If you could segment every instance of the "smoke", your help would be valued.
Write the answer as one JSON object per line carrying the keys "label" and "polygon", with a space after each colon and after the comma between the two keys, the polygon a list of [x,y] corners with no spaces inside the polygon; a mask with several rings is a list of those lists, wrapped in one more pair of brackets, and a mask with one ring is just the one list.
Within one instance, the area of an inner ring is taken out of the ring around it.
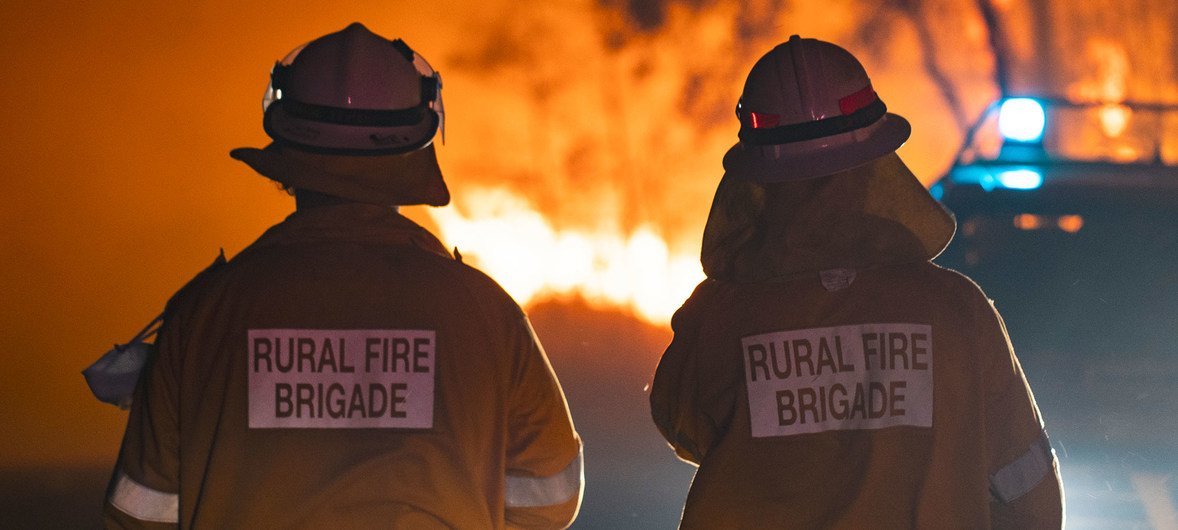
{"label": "smoke", "polygon": [[[464,40],[449,47],[442,62],[454,90],[467,94],[452,107],[452,145],[458,147],[447,172],[456,189],[456,209],[465,214],[478,194],[463,194],[464,188],[507,188],[544,215],[558,229],[611,230],[626,234],[641,226],[652,226],[674,251],[695,251],[725,150],[734,142],[737,124],[733,111],[748,70],[758,57],[793,34],[827,39],[848,48],[863,61],[888,108],[914,123],[914,135],[900,153],[925,183],[934,182],[947,168],[964,132],[1000,93],[993,44],[1000,46],[1010,65],[1006,82],[1013,93],[1113,102],[1129,99],[1172,101],[1178,98],[1173,54],[1178,5],[1164,0],[1103,0],[1082,5],[1062,1],[1016,2],[1009,0],[834,0],[821,2],[688,0],[603,0],[554,4],[537,0],[505,3],[491,18],[469,21]],[[1125,129],[1128,116],[1105,111],[1106,130]],[[996,16],[988,27],[980,8],[989,7]]]}
{"label": "smoke", "polygon": [[468,38],[442,60],[448,86],[478,96],[451,105],[450,144],[461,148],[461,154],[447,161],[459,211],[470,210],[464,187],[507,187],[533,205],[559,228],[630,231],[640,226],[654,226],[674,249],[696,249],[713,190],[722,172],[720,162],[739,128],[733,113],[746,73],[758,57],[794,33],[831,40],[851,49],[866,63],[885,102],[915,122],[917,130],[907,151],[911,162],[925,181],[934,181],[956,147],[957,136],[993,93],[991,66],[984,28],[971,2],[936,3],[847,1],[815,2],[754,1],[750,2],[602,0],[596,3],[551,3],[533,0],[513,3],[493,18],[471,27]]}
{"label": "smoke", "polygon": [[654,322],[664,322],[703,276],[698,264],[699,241],[725,153],[735,141],[738,123],[733,113],[748,70],[760,56],[793,34],[824,39],[846,46],[864,62],[878,92],[891,109],[911,119],[917,131],[901,154],[926,182],[934,181],[947,165],[963,131],[994,95],[988,36],[975,5],[964,0],[952,2],[833,0],[828,2],[738,1],[617,1],[558,3],[527,0],[504,5],[486,17],[466,19],[461,40],[447,44],[438,62],[446,80],[449,144],[455,147],[453,158],[443,150],[445,168],[454,193],[454,206],[429,212],[429,222],[473,263],[496,277],[521,304],[551,296],[577,295],[607,307],[627,308]]}

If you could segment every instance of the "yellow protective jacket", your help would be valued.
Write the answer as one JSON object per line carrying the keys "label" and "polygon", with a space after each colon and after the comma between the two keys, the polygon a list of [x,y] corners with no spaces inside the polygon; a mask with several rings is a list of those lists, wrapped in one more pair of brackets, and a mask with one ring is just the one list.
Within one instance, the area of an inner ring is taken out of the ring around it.
{"label": "yellow protective jacket", "polygon": [[264,528],[562,528],[571,523],[579,507],[583,486],[581,448],[560,385],[525,315],[494,281],[451,257],[430,233],[388,208],[357,203],[317,207],[295,212],[228,263],[200,274],[169,302],[155,357],[139,383],[105,510],[107,527]]}
{"label": "yellow protective jacket", "polygon": [[653,420],[680,457],[699,466],[683,513],[682,528],[1018,528],[1061,527],[1062,505],[1057,464],[1033,398],[997,312],[979,288],[966,277],[929,262],[951,239],[953,222],[894,155],[843,174],[808,181],[762,186],[724,177],[704,237],[704,264],[709,276],[673,317],[674,338],[658,365],[650,396]]}

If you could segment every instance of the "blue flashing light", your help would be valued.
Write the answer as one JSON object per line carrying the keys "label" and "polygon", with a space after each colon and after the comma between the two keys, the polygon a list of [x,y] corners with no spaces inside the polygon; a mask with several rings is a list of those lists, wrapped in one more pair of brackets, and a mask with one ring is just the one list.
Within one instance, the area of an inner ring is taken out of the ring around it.
{"label": "blue flashing light", "polygon": [[1046,123],[1045,109],[1038,101],[1028,98],[1012,98],[1004,101],[1000,106],[998,122],[999,131],[1006,140],[1025,143],[1032,143],[1041,141],[1043,137]]}
{"label": "blue flashing light", "polygon": [[[1041,188],[1046,179],[1042,169],[1032,165],[1007,165],[997,166],[975,165],[955,166],[945,178],[950,182],[962,185],[976,185],[986,192],[997,190],[1015,190],[1026,191]],[[939,182],[929,189],[930,194],[944,193],[945,189],[936,189],[943,183]]]}
{"label": "blue flashing light", "polygon": [[1032,169],[1017,169],[999,172],[996,176],[998,182],[1001,186],[1009,189],[1026,190],[1032,190],[1041,187],[1043,183],[1043,177],[1041,173]]}
{"label": "blue flashing light", "polygon": [[940,201],[943,199],[945,190],[942,182],[938,182],[929,187],[929,193],[935,200]]}

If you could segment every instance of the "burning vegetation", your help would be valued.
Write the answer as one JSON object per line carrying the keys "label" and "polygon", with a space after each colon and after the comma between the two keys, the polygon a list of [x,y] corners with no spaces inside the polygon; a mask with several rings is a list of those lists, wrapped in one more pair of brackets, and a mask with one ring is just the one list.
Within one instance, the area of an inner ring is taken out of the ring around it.
{"label": "burning vegetation", "polygon": [[855,0],[817,3],[748,2],[689,2],[515,3],[496,18],[471,25],[471,38],[443,56],[441,69],[453,91],[453,122],[447,133],[456,153],[445,160],[455,195],[454,206],[429,211],[429,222],[471,262],[502,283],[522,303],[548,298],[581,297],[594,306],[621,307],[652,323],[664,323],[703,277],[698,261],[699,239],[715,186],[722,174],[721,157],[736,138],[735,105],[749,67],[757,57],[795,32],[840,43],[864,59],[879,93],[891,110],[912,118],[917,128],[903,154],[925,182],[933,182],[948,163],[967,124],[996,95],[986,27],[974,2],[958,2],[953,6]]}
{"label": "burning vegetation", "polygon": [[[914,123],[914,135],[900,153],[926,185],[941,176],[970,123],[1000,95],[1029,95],[1103,104],[1096,110],[1064,117],[1063,132],[1054,140],[1063,153],[1125,161],[1150,156],[1176,157],[1178,145],[1142,139],[1141,130],[1178,129],[1175,117],[1132,111],[1124,101],[1178,102],[1173,60],[1178,43],[1172,35],[1178,8],[1163,0],[1135,0],[1132,8],[1111,0],[1081,5],[1062,1],[957,0],[952,2],[839,0],[829,2],[607,1],[552,4],[539,1],[513,2],[494,18],[469,22],[470,38],[445,53],[442,66],[458,103],[449,136],[456,153],[447,161],[456,204],[428,213],[444,239],[498,280],[522,303],[545,298],[582,297],[592,305],[623,308],[652,323],[664,323],[703,275],[698,264],[698,242],[725,151],[737,137],[733,110],[749,66],[758,56],[795,33],[840,43],[863,59],[885,104]],[[1150,31],[1133,30],[1140,20]]]}

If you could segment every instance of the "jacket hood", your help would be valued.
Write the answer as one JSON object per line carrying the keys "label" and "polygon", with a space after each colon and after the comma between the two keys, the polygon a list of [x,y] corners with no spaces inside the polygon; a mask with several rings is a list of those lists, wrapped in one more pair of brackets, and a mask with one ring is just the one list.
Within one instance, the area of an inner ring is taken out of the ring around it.
{"label": "jacket hood", "polygon": [[895,152],[841,173],[813,179],[761,185],[731,171],[726,173],[719,184],[704,232],[701,261],[708,278],[743,282],[768,281],[801,273],[838,269],[861,269],[884,264],[929,261],[941,253],[951,240],[956,228],[954,217],[933,199]]}
{"label": "jacket hood", "polygon": [[230,156],[247,164],[261,175],[292,187],[311,190],[355,201],[384,206],[397,205],[419,205],[442,206],[449,203],[450,195],[442,175],[433,145],[408,153],[396,155],[362,156],[329,155],[306,152],[273,143],[264,148],[239,148],[231,151]]}

